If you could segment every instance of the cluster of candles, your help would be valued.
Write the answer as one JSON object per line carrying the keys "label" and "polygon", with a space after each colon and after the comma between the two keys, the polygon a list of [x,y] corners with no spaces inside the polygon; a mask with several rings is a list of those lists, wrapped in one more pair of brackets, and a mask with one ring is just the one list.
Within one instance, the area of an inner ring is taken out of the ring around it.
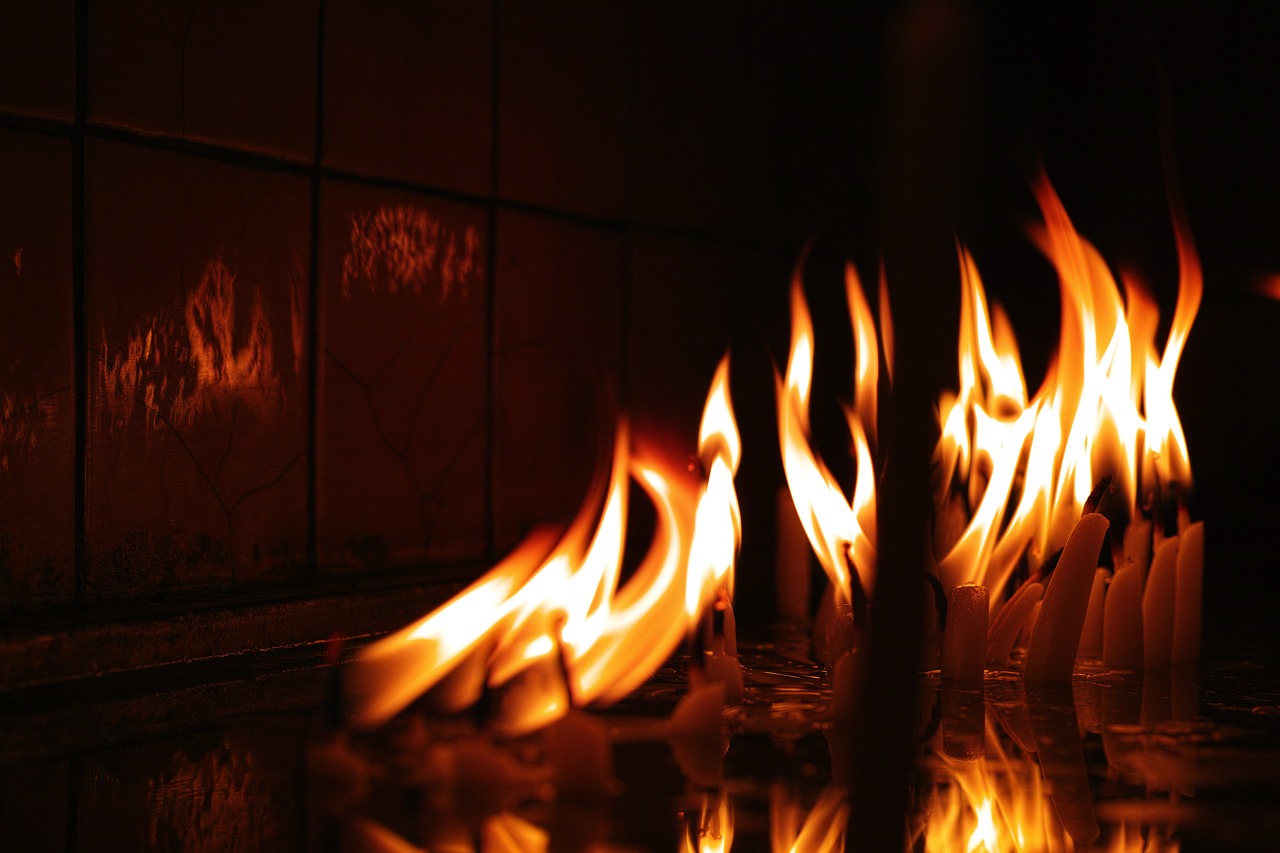
{"label": "cluster of candles", "polygon": [[[1174,372],[1199,302],[1200,270],[1180,215],[1174,215],[1182,272],[1177,310],[1163,354],[1155,351],[1155,304],[1130,282],[1121,293],[1095,249],[1076,233],[1046,179],[1035,187],[1045,222],[1031,232],[1060,275],[1063,315],[1060,350],[1038,394],[1028,397],[1010,325],[998,306],[990,312],[973,260],[962,248],[961,390],[940,400],[934,559],[924,594],[939,616],[920,669],[938,669],[945,684],[981,684],[989,669],[1019,668],[1028,684],[1068,683],[1083,656],[1115,670],[1155,670],[1199,658],[1204,530],[1180,507],[1176,529],[1165,529],[1160,508],[1190,476],[1184,437],[1171,398]],[[540,732],[549,760],[534,770],[507,757],[485,736],[442,746],[419,728],[411,737],[424,776],[464,796],[500,796],[506,791],[551,783],[560,795],[596,795],[608,789],[614,734],[581,708],[611,704],[628,695],[683,645],[689,653],[689,691],[672,716],[636,736],[670,741],[677,761],[691,779],[713,776],[721,755],[721,708],[748,688],[739,659],[732,597],[742,520],[733,481],[742,449],[729,396],[727,355],[711,383],[698,440],[701,476],[644,450],[633,452],[625,422],[617,431],[612,464],[566,531],[537,531],[504,561],[433,613],[362,651],[347,680],[358,726],[380,726],[414,703],[451,715],[473,709],[485,732],[506,740]],[[847,410],[856,474],[850,498],[823,462],[809,431],[809,403],[815,343],[798,267],[791,293],[792,342],[784,376],[777,380],[779,442],[788,488],[778,494],[777,601],[783,619],[813,623],[813,654],[829,666],[835,720],[852,718],[857,702],[859,656],[876,603],[876,566],[876,411],[882,372],[892,383],[892,338],[887,289],[881,278],[877,324],[852,265],[845,279],[856,357],[853,406]],[[634,478],[658,510],[650,552],[625,582],[621,582],[629,483]],[[815,555],[830,581],[816,616],[809,611],[809,571]],[[1120,535],[1103,509],[1127,499],[1127,526]],[[329,767],[345,768],[344,749],[324,756]]]}
{"label": "cluster of candles", "polygon": [[[937,487],[931,580],[944,629],[927,647],[923,668],[939,667],[946,680],[980,682],[987,667],[1008,668],[1016,648],[1026,651],[1020,666],[1028,682],[1069,681],[1078,657],[1099,658],[1111,669],[1137,671],[1196,661],[1200,647],[1204,528],[1179,504],[1176,527],[1165,529],[1163,508],[1185,493],[1190,477],[1185,441],[1171,396],[1174,374],[1201,296],[1201,272],[1181,215],[1173,210],[1182,273],[1177,308],[1163,354],[1153,343],[1158,317],[1154,302],[1134,283],[1126,280],[1124,297],[1095,248],[1076,232],[1046,178],[1035,186],[1045,223],[1031,233],[1057,270],[1062,292],[1063,324],[1058,351],[1039,392],[1029,399],[1011,327],[999,306],[989,310],[974,260],[961,247],[962,307],[959,354],[960,390],[939,400],[941,435],[934,457]],[[846,287],[856,354],[854,405],[847,411],[857,474],[848,500],[812,443],[808,414],[815,341],[798,269],[792,287],[792,341],[785,376],[778,380],[778,426],[788,488],[777,497],[779,611],[785,618],[807,617],[810,554],[815,554],[830,580],[814,626],[814,647],[826,661],[851,650],[847,641],[828,648],[828,637],[857,635],[830,629],[835,613],[857,624],[874,608],[876,404],[881,373],[892,382],[892,338],[885,282],[880,279],[880,337],[857,273],[847,267]],[[1108,512],[1116,503],[1128,526],[1115,530]]]}

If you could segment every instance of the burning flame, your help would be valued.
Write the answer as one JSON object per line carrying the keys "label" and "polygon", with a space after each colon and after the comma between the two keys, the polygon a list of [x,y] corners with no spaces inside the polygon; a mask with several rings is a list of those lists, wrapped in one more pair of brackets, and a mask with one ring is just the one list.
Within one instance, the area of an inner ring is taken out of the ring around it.
{"label": "burning flame", "polygon": [[1122,291],[1096,249],[1077,233],[1047,178],[1041,177],[1034,189],[1045,223],[1033,229],[1032,237],[1057,271],[1061,290],[1062,324],[1058,351],[1037,394],[1028,400],[1017,345],[1008,319],[998,305],[990,312],[976,266],[968,252],[960,246],[962,309],[959,344],[960,386],[958,393],[945,395],[938,405],[942,434],[934,456],[939,474],[939,506],[964,497],[972,510],[966,527],[944,547],[937,571],[946,588],[973,581],[999,591],[1027,547],[1042,558],[1063,544],[1095,482],[1104,474],[1113,474],[1134,519],[1150,494],[1173,482],[1189,485],[1190,471],[1185,439],[1172,396],[1174,376],[1202,294],[1201,269],[1181,212],[1173,211],[1181,274],[1177,306],[1163,354],[1154,346],[1158,314],[1154,302],[1137,283],[1126,280]]}
{"label": "burning flame", "polygon": [[[733,568],[741,532],[740,514],[732,480],[742,451],[728,392],[728,357],[716,372],[704,413],[699,448],[708,469],[708,479],[697,498],[677,467],[630,454],[627,426],[619,425],[608,483],[586,502],[559,540],[547,531],[538,531],[502,562],[438,610],[365,650],[356,671],[357,724],[372,725],[387,720],[421,694],[470,667],[479,670],[476,686],[443,698],[448,709],[457,710],[476,700],[480,682],[497,689],[542,666],[558,670],[555,678],[529,678],[525,689],[511,690],[496,723],[512,734],[530,731],[557,719],[572,704],[609,704],[626,696],[662,664],[697,623],[701,612],[722,589],[732,590]],[[656,533],[648,553],[625,584],[619,584],[627,521],[627,494],[631,478],[639,484],[657,509]]]}
{"label": "burning flame", "polygon": [[[851,265],[846,267],[846,288],[856,350],[855,379],[855,407],[846,411],[857,472],[851,501],[846,499],[840,485],[812,446],[809,410],[814,354],[814,331],[803,292],[799,266],[794,273],[791,288],[791,345],[784,378],[777,381],[779,439],[786,479],[802,525],[810,543],[842,601],[851,602],[854,579],[869,596],[875,584],[875,478],[872,450],[876,437],[876,417],[879,370],[878,344],[873,320],[856,271]],[[892,335],[888,322],[887,295],[882,279],[880,298],[887,370],[891,373],[890,359]]]}

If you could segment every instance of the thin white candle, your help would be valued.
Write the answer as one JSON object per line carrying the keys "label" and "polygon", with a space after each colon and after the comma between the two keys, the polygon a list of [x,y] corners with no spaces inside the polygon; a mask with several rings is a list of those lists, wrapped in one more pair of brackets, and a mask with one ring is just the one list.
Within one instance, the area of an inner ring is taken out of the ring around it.
{"label": "thin white candle", "polygon": [[1176,600],[1173,624],[1172,663],[1187,663],[1199,660],[1201,638],[1204,537],[1203,521],[1188,525],[1181,535],[1176,564]]}
{"label": "thin white candle", "polygon": [[1030,682],[1065,681],[1070,679],[1079,643],[1099,556],[1109,525],[1107,518],[1099,513],[1085,513],[1069,536],[1046,588],[1039,618],[1028,650],[1025,677]]}
{"label": "thin white candle", "polygon": [[1126,529],[1123,540],[1123,552],[1125,560],[1125,565],[1135,564],[1139,569],[1138,575],[1144,580],[1150,563],[1152,544],[1152,523],[1148,520],[1140,518],[1130,522]]}
{"label": "thin white candle", "polygon": [[1156,550],[1143,596],[1142,607],[1144,634],[1143,649],[1145,669],[1167,668],[1171,664],[1173,628],[1177,582],[1176,567],[1179,539],[1175,536],[1164,540]]}
{"label": "thin white candle", "polygon": [[1103,653],[1104,611],[1107,582],[1111,572],[1100,567],[1095,573],[1087,608],[1077,656],[1096,658],[1101,657]]}
{"label": "thin white candle", "polygon": [[1018,635],[1043,597],[1044,585],[1038,582],[1030,582],[1023,585],[1006,604],[1001,610],[990,631],[987,652],[988,661],[995,667],[1004,667],[1008,665],[1010,653]]}
{"label": "thin white candle", "polygon": [[1123,567],[1113,576],[1105,600],[1103,644],[1103,662],[1109,669],[1140,671],[1144,666],[1143,645],[1143,611],[1142,604],[1144,567],[1136,563]]}

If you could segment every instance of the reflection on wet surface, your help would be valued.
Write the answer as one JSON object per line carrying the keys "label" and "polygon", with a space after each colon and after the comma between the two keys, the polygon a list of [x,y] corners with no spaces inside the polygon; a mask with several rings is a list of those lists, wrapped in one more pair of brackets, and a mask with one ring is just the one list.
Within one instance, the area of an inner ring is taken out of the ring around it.
{"label": "reflection on wet surface", "polygon": [[[719,851],[843,849],[848,806],[838,782],[845,770],[832,762],[842,735],[822,667],[786,658],[778,646],[743,647],[749,691],[718,718],[680,700],[690,692],[681,661],[666,667],[623,704],[604,714],[575,713],[536,735],[507,741],[488,736],[476,716],[430,720],[416,707],[376,732],[352,736],[330,728],[326,708],[262,714],[206,730],[80,753],[23,759],[0,768],[0,835],[12,849],[466,851],[611,850]],[[1013,673],[989,673],[983,691],[945,688],[929,674],[920,679],[920,754],[907,828],[915,850],[1138,850],[1260,849],[1280,827],[1270,808],[1280,790],[1280,683],[1274,667],[1238,662],[1205,664],[1201,671],[1142,676],[1082,672],[1070,688],[1028,691]],[[64,742],[49,732],[31,732],[36,742]]]}

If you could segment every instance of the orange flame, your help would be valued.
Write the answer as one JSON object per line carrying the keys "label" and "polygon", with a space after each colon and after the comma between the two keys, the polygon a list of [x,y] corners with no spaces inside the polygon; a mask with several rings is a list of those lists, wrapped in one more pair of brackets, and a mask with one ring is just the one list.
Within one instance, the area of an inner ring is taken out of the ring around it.
{"label": "orange flame", "polygon": [[[356,723],[366,726],[381,723],[467,665],[476,665],[491,688],[500,688],[541,664],[562,669],[557,679],[534,679],[510,691],[494,723],[513,735],[530,731],[557,719],[571,704],[609,704],[625,697],[657,669],[695,625],[701,612],[721,588],[732,589],[732,572],[742,526],[732,479],[741,451],[729,401],[727,358],[721,364],[708,397],[700,444],[702,455],[711,460],[708,480],[696,499],[674,466],[630,456],[627,425],[619,425],[608,483],[587,501],[559,540],[546,531],[535,533],[505,560],[432,614],[369,647],[361,656],[355,675]],[[656,531],[649,551],[626,584],[618,588],[627,521],[627,490],[633,477],[658,509]],[[450,709],[460,709],[475,700],[474,690],[445,702]]]}
{"label": "orange flame", "polygon": [[[791,285],[791,345],[784,379],[777,380],[779,440],[786,479],[803,528],[826,573],[844,602],[851,601],[853,572],[869,596],[875,585],[875,486],[871,447],[876,438],[876,415],[879,362],[875,325],[856,272],[851,265],[846,267],[846,288],[856,350],[855,381],[855,408],[846,411],[856,465],[856,476],[852,499],[847,501],[839,484],[812,446],[809,409],[814,353],[814,332],[797,267]],[[886,292],[882,286],[880,299],[887,354],[891,351]]]}
{"label": "orange flame", "polygon": [[972,511],[967,527],[939,559],[938,575],[946,587],[974,581],[999,591],[1027,546],[1043,557],[1062,545],[1099,475],[1111,473],[1134,518],[1148,493],[1171,481],[1191,482],[1185,438],[1172,397],[1174,377],[1202,292],[1201,269],[1184,221],[1175,209],[1174,226],[1181,271],[1178,304],[1163,354],[1157,352],[1154,341],[1158,317],[1154,303],[1137,284],[1126,280],[1123,293],[1096,249],[1076,232],[1048,179],[1042,176],[1034,188],[1045,223],[1031,230],[1033,238],[1057,271],[1061,290],[1062,324],[1058,350],[1039,392],[1028,400],[1014,333],[999,306],[989,313],[977,268],[967,250],[960,248],[962,303],[959,356],[961,385],[956,395],[944,395],[938,407],[943,432],[934,457],[940,471],[940,500],[951,494],[967,494]]}
{"label": "orange flame", "polygon": [[[728,853],[732,848],[734,836],[734,827],[733,816],[728,796],[721,791],[718,796],[704,794],[696,826],[690,826],[691,832],[685,833],[681,847],[683,853]],[[719,804],[713,804],[717,798]],[[692,836],[696,831],[696,839]]]}
{"label": "orange flame", "polygon": [[838,787],[829,787],[823,791],[807,815],[799,801],[781,785],[775,784],[770,791],[770,808],[771,850],[775,853],[837,853],[844,850],[849,812],[848,802],[844,790]]}

